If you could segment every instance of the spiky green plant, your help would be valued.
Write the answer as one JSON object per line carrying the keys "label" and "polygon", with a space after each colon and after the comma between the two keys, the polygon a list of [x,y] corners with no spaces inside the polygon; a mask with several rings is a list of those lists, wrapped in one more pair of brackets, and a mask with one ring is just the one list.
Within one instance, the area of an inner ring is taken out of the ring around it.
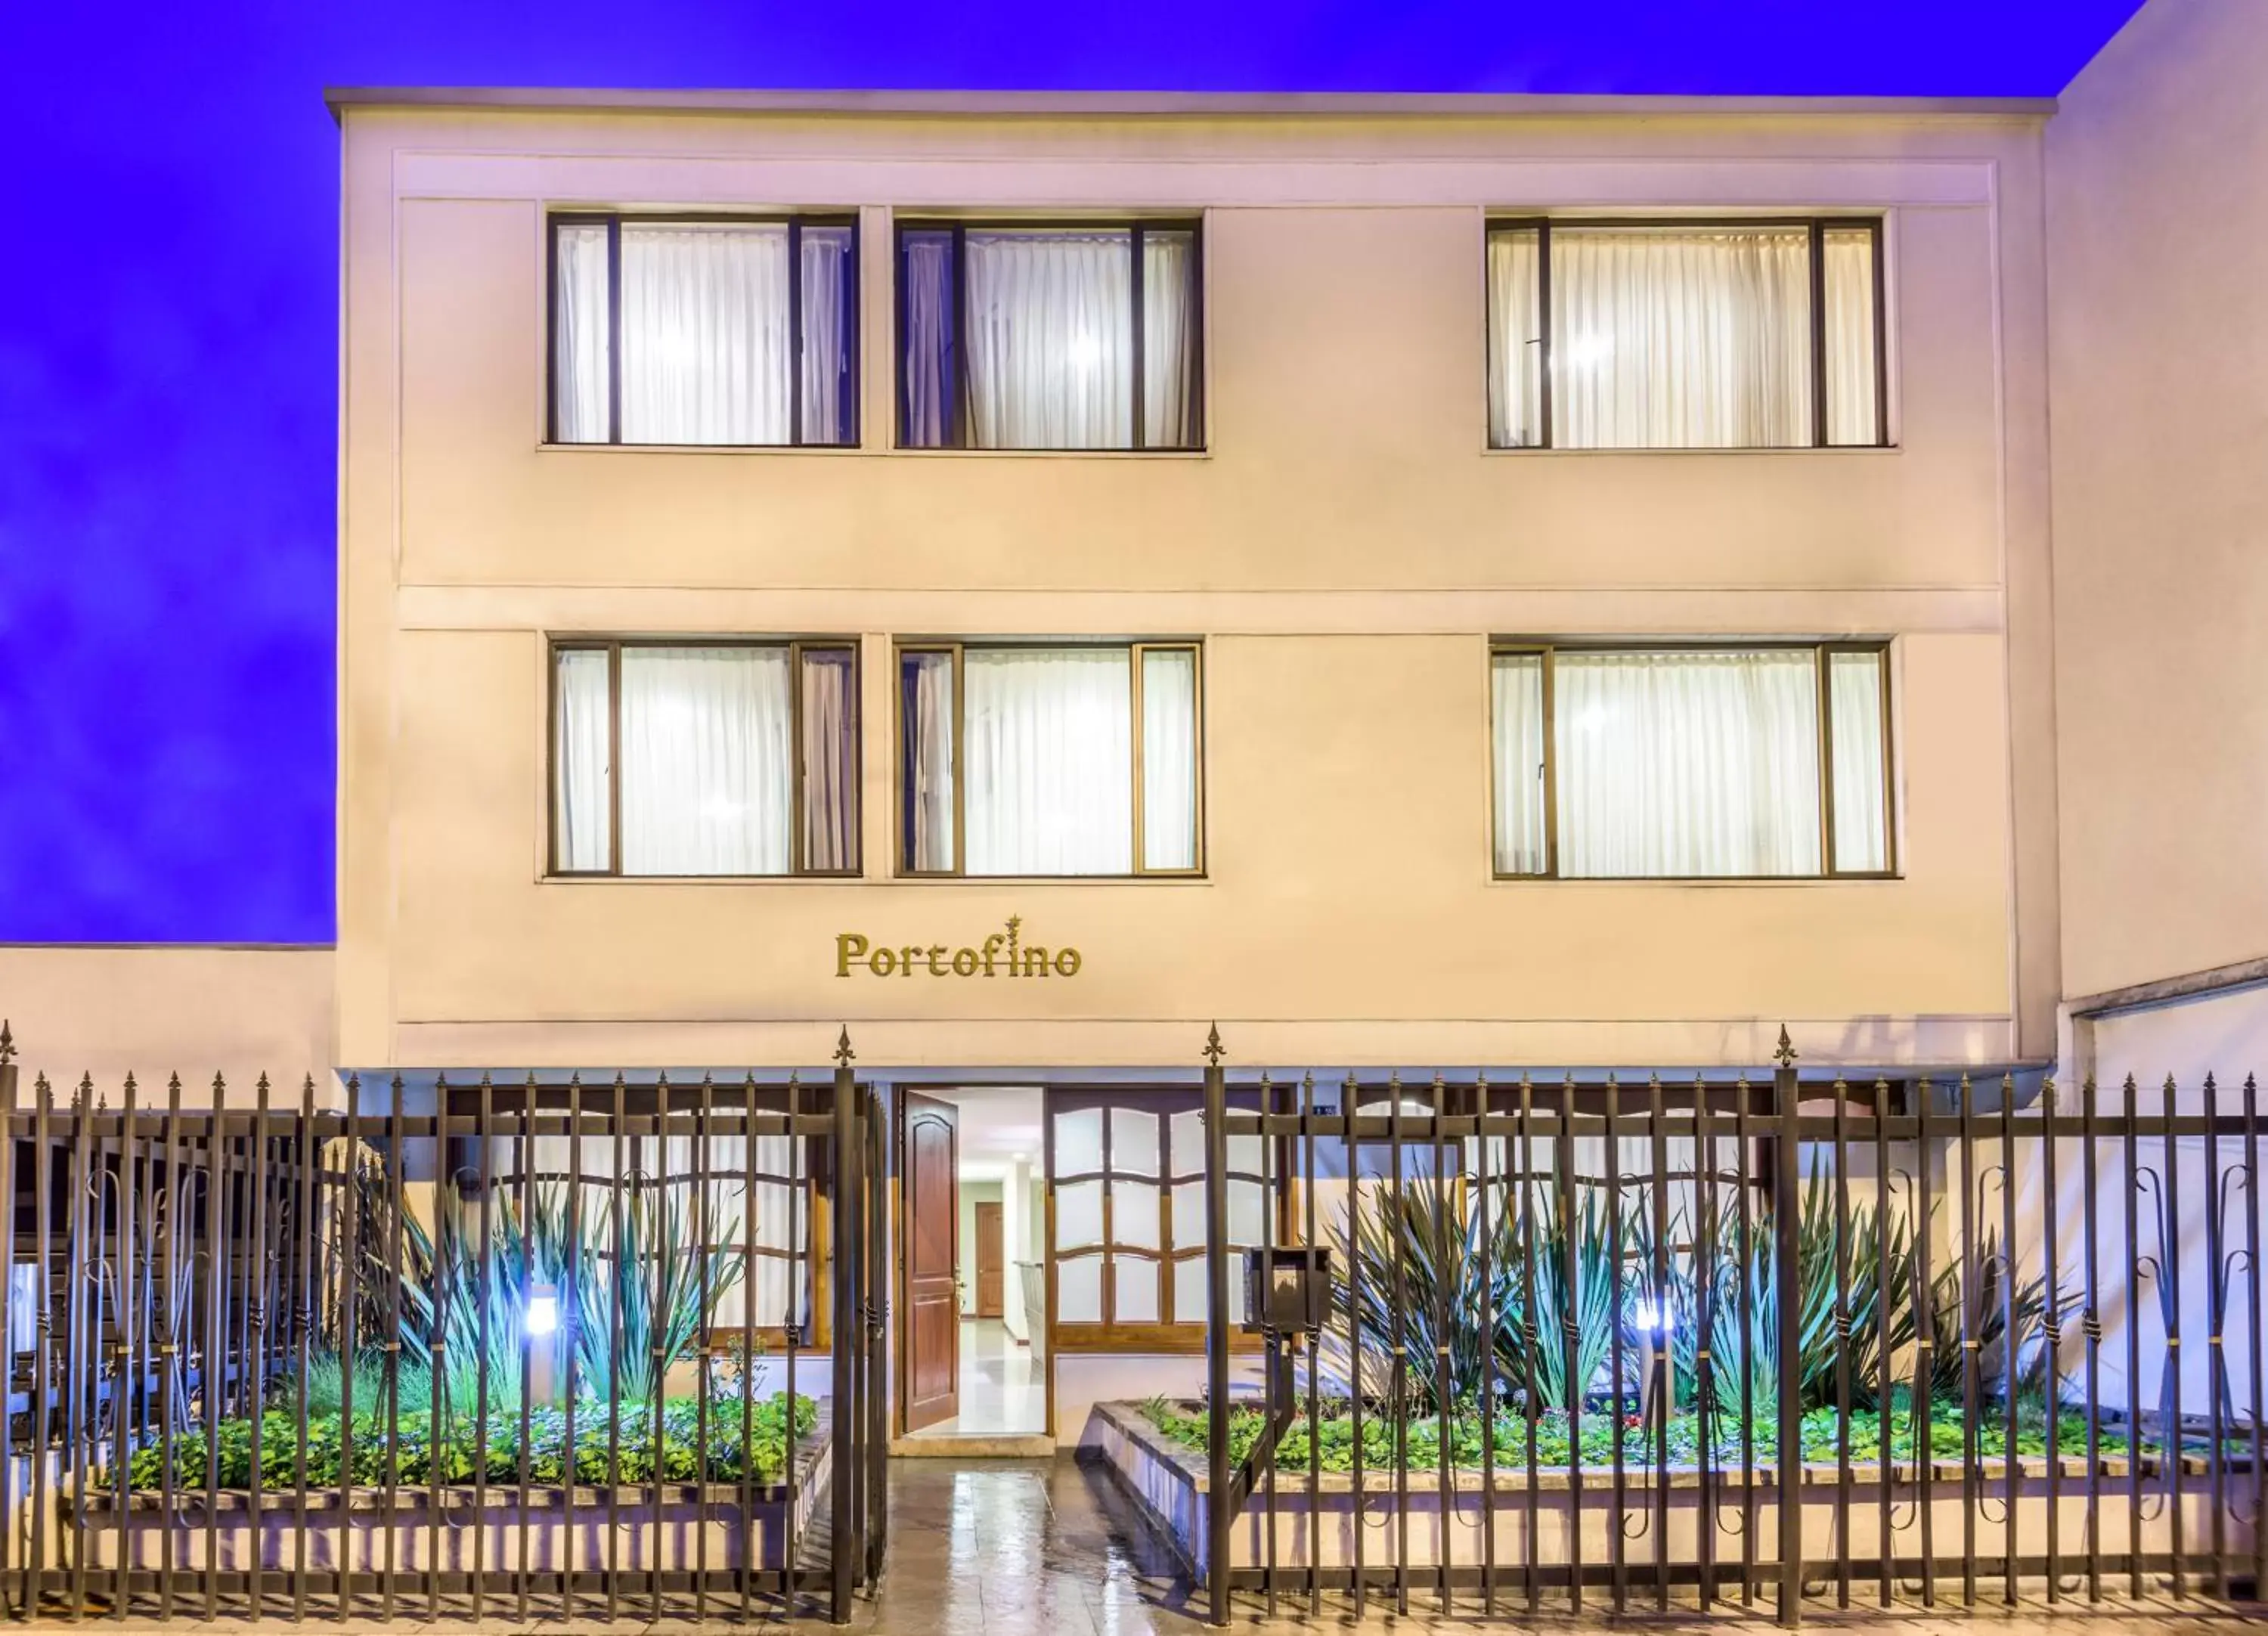
{"label": "spiky green plant", "polygon": [[[1413,1414],[1436,1411],[1440,1394],[1435,1360],[1447,1361],[1451,1402],[1473,1401],[1492,1359],[1500,1380],[1514,1332],[1506,1306],[1506,1276],[1516,1250],[1501,1217],[1491,1223],[1484,1257],[1479,1215],[1462,1190],[1445,1190],[1429,1178],[1416,1178],[1396,1187],[1385,1183],[1364,1190],[1335,1231],[1331,1249],[1338,1269],[1333,1309],[1322,1338],[1325,1367],[1342,1386],[1351,1390],[1359,1358],[1362,1394]],[[1397,1344],[1413,1361],[1403,1374],[1398,1401],[1394,1361]],[[1485,1333],[1480,1318],[1484,1310],[1499,1320]]]}
{"label": "spiky green plant", "polygon": [[[1596,1386],[1609,1360],[1618,1271],[1609,1252],[1609,1205],[1594,1189],[1584,1189],[1567,1205],[1563,1221],[1557,1190],[1535,1189],[1522,1201],[1522,1211],[1535,1212],[1525,1234],[1533,1242],[1533,1308],[1528,1306],[1531,1274],[1516,1250],[1510,1261],[1513,1282],[1506,1306],[1513,1327],[1506,1377],[1531,1411],[1566,1411]],[[1630,1245],[1635,1212],[1624,1210],[1623,1245]]]}

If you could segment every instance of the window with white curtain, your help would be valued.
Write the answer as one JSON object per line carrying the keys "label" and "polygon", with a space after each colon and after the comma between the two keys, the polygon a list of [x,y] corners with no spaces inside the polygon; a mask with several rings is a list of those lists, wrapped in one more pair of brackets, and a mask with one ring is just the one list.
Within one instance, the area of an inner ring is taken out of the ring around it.
{"label": "window with white curtain", "polygon": [[555,874],[684,877],[852,874],[859,873],[858,693],[856,648],[845,643],[727,641],[680,644],[574,639],[552,645],[552,871]]}
{"label": "window with white curtain", "polygon": [[1690,449],[1879,446],[1887,443],[1881,219],[1608,222],[1563,219],[1492,223],[1487,240],[1489,439],[1494,448]]}
{"label": "window with white curtain", "polygon": [[1885,875],[1894,873],[1887,646],[1880,643],[1695,648],[1501,647],[1491,654],[1493,872],[1500,877],[1672,879]]}
{"label": "window with white curtain", "polygon": [[1192,222],[1074,225],[904,224],[898,230],[900,446],[908,447],[1042,450],[1197,448],[1202,446],[1200,231]]}
{"label": "window with white curtain", "polygon": [[1194,874],[1202,871],[1201,659],[1195,643],[1094,645],[908,644],[899,650],[900,867],[902,873],[1043,877]]}
{"label": "window with white curtain", "polygon": [[718,446],[841,446],[857,443],[857,246],[855,221],[846,217],[724,218],[566,214],[552,216],[552,381],[549,441],[559,444]]}

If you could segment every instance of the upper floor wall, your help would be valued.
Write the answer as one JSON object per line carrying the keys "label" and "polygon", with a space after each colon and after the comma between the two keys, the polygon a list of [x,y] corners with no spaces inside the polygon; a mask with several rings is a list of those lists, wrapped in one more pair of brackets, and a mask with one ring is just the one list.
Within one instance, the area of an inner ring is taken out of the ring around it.
{"label": "upper floor wall", "polygon": [[[2024,276],[2036,254],[2039,131],[2035,114],[1283,116],[1219,113],[1089,117],[888,113],[660,114],[364,107],[346,108],[348,392],[374,371],[398,386],[397,413],[379,425],[350,424],[349,473],[398,484],[392,575],[402,586],[1157,590],[1688,586],[1996,591],[2004,586],[2010,459],[2002,412],[2011,378],[2039,368]],[[1883,229],[1889,448],[1614,453],[1488,448],[1485,232],[1492,217],[1637,214],[1880,215]],[[859,223],[860,446],[851,450],[695,450],[547,446],[547,215],[608,209],[840,211]],[[893,224],[909,218],[1056,217],[1094,211],[1202,222],[1205,448],[1196,453],[1011,453],[897,448]]]}

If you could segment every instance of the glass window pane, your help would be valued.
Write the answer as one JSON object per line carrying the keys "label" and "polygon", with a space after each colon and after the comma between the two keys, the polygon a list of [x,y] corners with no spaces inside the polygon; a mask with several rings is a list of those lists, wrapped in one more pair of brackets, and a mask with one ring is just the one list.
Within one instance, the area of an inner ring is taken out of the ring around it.
{"label": "glass window pane", "polygon": [[1834,867],[1843,872],[1880,872],[1889,868],[1887,777],[1888,765],[1883,687],[1884,657],[1881,652],[1830,652],[1830,761],[1833,769]]}
{"label": "glass window pane", "polygon": [[1227,1168],[1231,1173],[1242,1173],[1256,1175],[1261,1173],[1265,1149],[1263,1139],[1256,1134],[1231,1134],[1226,1139],[1226,1153]]}
{"label": "glass window pane", "polygon": [[604,871],[611,867],[610,706],[609,654],[604,650],[561,650],[555,654],[554,833],[555,867],[561,871]]}
{"label": "glass window pane", "polygon": [[1542,408],[1543,329],[1540,306],[1539,232],[1531,228],[1494,231],[1488,237],[1487,282],[1491,447],[1502,448],[1534,447],[1543,444]]}
{"label": "glass window pane", "polygon": [[1103,1135],[1103,1111],[1100,1109],[1083,1109],[1056,1113],[1053,1171],[1057,1177],[1097,1173],[1104,1169]]}
{"label": "glass window pane", "polygon": [[966,651],[967,732],[963,768],[967,783],[968,873],[972,875],[1059,876],[1128,874],[1132,864],[1131,681],[1123,648],[1016,648]]}
{"label": "glass window pane", "polygon": [[1124,448],[1132,446],[1133,340],[1131,233],[1125,230],[1016,230],[968,231],[964,236],[970,446],[1010,449]]}
{"label": "glass window pane", "polygon": [[558,443],[604,443],[609,441],[609,311],[608,228],[602,224],[568,224],[555,227],[556,262],[553,321],[553,435]]}
{"label": "glass window pane", "polygon": [[1155,1177],[1159,1173],[1160,1129],[1159,1116],[1153,1112],[1121,1106],[1112,1109],[1110,1119],[1110,1168],[1115,1175]]}
{"label": "glass window pane", "polygon": [[1815,876],[1821,872],[1819,734],[1816,658],[1812,649],[1557,653],[1553,672],[1559,874],[1570,877],[1625,878]]}
{"label": "glass window pane", "polygon": [[1787,447],[1812,444],[1809,232],[1806,228],[1555,228],[1551,235],[1551,355],[1554,446],[1561,447]]}
{"label": "glass window pane", "polygon": [[1155,1262],[1136,1257],[1113,1257],[1113,1321],[1119,1323],[1153,1323],[1160,1321],[1160,1267]]}
{"label": "glass window pane", "polygon": [[1058,1184],[1056,1190],[1056,1242],[1058,1250],[1099,1245],[1104,1242],[1102,1212],[1102,1183],[1100,1180]]}
{"label": "glass window pane", "polygon": [[848,225],[805,225],[800,229],[802,324],[803,328],[800,440],[806,445],[845,445],[855,442],[856,382],[850,372],[855,352],[852,331],[856,318],[852,229]]}
{"label": "glass window pane", "polygon": [[953,240],[950,231],[915,230],[901,234],[901,307],[904,356],[902,361],[900,443],[908,447],[954,447],[961,441],[958,418],[958,384]]}
{"label": "glass window pane", "polygon": [[900,822],[903,866],[914,872],[949,872],[956,866],[956,815],[954,781],[956,714],[953,655],[949,652],[919,652],[901,654],[901,728]]}
{"label": "glass window pane", "polygon": [[1197,343],[1201,308],[1195,281],[1197,259],[1193,232],[1148,230],[1144,234],[1143,299],[1144,310],[1144,441],[1152,449],[1199,446]]}
{"label": "glass window pane", "polygon": [[788,230],[786,224],[625,223],[621,225],[621,406],[622,442],[667,445],[775,445],[789,443],[792,362]]}
{"label": "glass window pane", "polygon": [[792,785],[788,653],[784,647],[626,647],[621,652],[622,869],[628,875],[698,876],[781,874],[790,870]]}
{"label": "glass window pane", "polygon": [[1491,660],[1494,787],[1494,869],[1498,874],[1543,875],[1548,869],[1544,773],[1545,745],[1543,714],[1544,660],[1543,654],[1497,654]]}
{"label": "glass window pane", "polygon": [[1154,1250],[1162,1248],[1159,1190],[1152,1183],[1113,1180],[1110,1183],[1112,1242],[1116,1244]]}
{"label": "glass window pane", "polygon": [[1060,1259],[1057,1266],[1057,1308],[1054,1320],[1061,1323],[1102,1323],[1102,1258],[1100,1254]]}
{"label": "glass window pane", "polygon": [[1265,1206],[1265,1189],[1257,1182],[1231,1181],[1228,1185],[1228,1240],[1234,1246],[1257,1245],[1265,1242],[1269,1235],[1268,1215]]}
{"label": "glass window pane", "polygon": [[1841,446],[1871,446],[1881,441],[1879,411],[1874,232],[1869,227],[1835,227],[1823,231],[1828,443]]}
{"label": "glass window pane", "polygon": [[1206,1170],[1202,1109],[1191,1109],[1174,1113],[1169,1120],[1171,1172],[1174,1177],[1195,1175],[1202,1177]]}
{"label": "glass window pane", "polygon": [[1203,1182],[1188,1182],[1174,1185],[1171,1190],[1171,1227],[1174,1247],[1182,1249],[1201,1247],[1206,1242]]}
{"label": "glass window pane", "polygon": [[1204,1324],[1208,1319],[1208,1293],[1204,1257],[1200,1256],[1177,1260],[1173,1264],[1172,1287],[1174,1306],[1172,1322],[1183,1324]]}
{"label": "glass window pane", "polygon": [[1194,871],[1197,866],[1197,654],[1189,649],[1147,649],[1142,653],[1143,866],[1149,870]]}
{"label": "glass window pane", "polygon": [[803,868],[814,871],[850,871],[858,869],[859,852],[858,692],[853,649],[807,649],[802,653],[801,744]]}

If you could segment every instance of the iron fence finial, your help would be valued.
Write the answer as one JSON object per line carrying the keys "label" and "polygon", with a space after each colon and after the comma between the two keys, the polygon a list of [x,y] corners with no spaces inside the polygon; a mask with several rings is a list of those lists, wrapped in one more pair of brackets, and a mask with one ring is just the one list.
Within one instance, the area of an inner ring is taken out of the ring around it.
{"label": "iron fence finial", "polygon": [[1209,1066],[1218,1066],[1225,1053],[1216,1020],[1210,1027],[1207,1042],[1202,1054],[1205,1057]]}
{"label": "iron fence finial", "polygon": [[838,1067],[847,1067],[855,1058],[855,1052],[851,1047],[846,1025],[843,1025],[834,1056],[834,1059]]}
{"label": "iron fence finial", "polygon": [[1784,1022],[1779,1030],[1778,1044],[1773,1056],[1774,1064],[1780,1068],[1793,1067],[1799,1055],[1793,1047],[1787,1027]]}
{"label": "iron fence finial", "polygon": [[0,1018],[0,1068],[11,1064],[17,1053],[9,1021]]}

